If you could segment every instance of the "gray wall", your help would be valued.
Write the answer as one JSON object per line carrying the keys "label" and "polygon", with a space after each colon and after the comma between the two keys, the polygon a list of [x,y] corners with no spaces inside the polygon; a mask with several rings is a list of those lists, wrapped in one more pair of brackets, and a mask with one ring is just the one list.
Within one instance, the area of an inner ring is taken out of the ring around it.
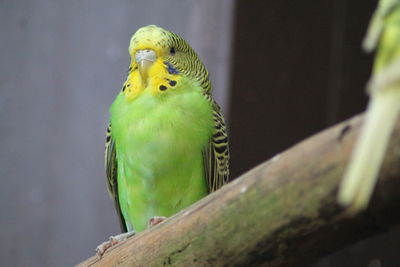
{"label": "gray wall", "polygon": [[231,26],[234,1],[156,0],[136,1],[99,1],[1,0],[0,5],[0,201],[0,266],[70,266],[92,255],[96,246],[111,235],[119,232],[119,227],[112,203],[107,194],[103,166],[104,133],[108,117],[108,108],[125,78],[129,60],[127,48],[131,34],[142,25],[155,24],[172,30],[186,38],[198,52],[212,75],[217,99],[226,110],[227,105]]}

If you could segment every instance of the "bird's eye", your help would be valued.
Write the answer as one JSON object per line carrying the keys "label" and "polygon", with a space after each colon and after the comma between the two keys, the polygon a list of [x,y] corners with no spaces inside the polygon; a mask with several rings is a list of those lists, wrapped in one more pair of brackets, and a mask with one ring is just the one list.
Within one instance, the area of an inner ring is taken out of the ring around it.
{"label": "bird's eye", "polygon": [[175,52],[175,47],[171,47],[170,49],[170,53],[171,55],[175,55],[176,51]]}

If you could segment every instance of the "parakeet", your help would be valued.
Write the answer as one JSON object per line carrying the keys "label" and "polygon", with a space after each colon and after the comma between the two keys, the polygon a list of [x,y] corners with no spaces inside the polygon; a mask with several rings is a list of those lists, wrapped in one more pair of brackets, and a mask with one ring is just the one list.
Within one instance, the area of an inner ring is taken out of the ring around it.
{"label": "parakeet", "polygon": [[174,33],[154,25],[141,28],[131,37],[129,48],[131,59],[128,77],[110,109],[110,124],[107,130],[105,159],[109,193],[114,200],[123,232],[139,232],[147,228],[149,223],[154,224],[174,214],[221,187],[228,180],[229,170],[229,156],[228,139],[224,120],[219,107],[212,97],[212,88],[207,70],[194,51],[184,39]]}
{"label": "parakeet", "polygon": [[366,113],[365,122],[358,139],[349,165],[339,188],[338,200],[340,204],[347,206],[350,213],[354,214],[366,208],[367,207],[377,180],[379,172],[392,131],[400,112],[400,0],[381,0],[371,20],[367,35],[363,44],[365,50],[371,51],[377,48],[372,74],[368,89],[370,95],[370,99]]}

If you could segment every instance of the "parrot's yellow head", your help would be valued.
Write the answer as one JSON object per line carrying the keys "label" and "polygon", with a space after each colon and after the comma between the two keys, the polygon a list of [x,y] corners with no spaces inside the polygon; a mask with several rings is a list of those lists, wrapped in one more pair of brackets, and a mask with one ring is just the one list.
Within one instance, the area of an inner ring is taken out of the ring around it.
{"label": "parrot's yellow head", "polygon": [[182,78],[186,76],[198,82],[204,89],[208,93],[211,89],[211,85],[209,80],[207,71],[195,52],[184,39],[174,33],[153,25],[140,28],[132,37],[129,46],[129,53],[131,57],[131,61],[128,78],[123,87],[123,92],[127,99],[133,99],[146,90],[150,90],[153,95],[161,95],[180,88],[179,83]]}

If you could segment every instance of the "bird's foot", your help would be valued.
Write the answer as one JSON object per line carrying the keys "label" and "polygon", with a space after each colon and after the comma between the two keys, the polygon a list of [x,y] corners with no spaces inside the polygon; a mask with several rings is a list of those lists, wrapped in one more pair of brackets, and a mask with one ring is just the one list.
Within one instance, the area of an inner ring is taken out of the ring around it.
{"label": "bird's foot", "polygon": [[115,245],[124,241],[135,234],[134,230],[129,232],[123,233],[115,236],[111,236],[108,241],[106,241],[99,245],[96,249],[96,254],[101,258],[102,256],[106,251],[108,249]]}
{"label": "bird's foot", "polygon": [[162,216],[155,216],[151,218],[148,223],[148,228],[154,227],[155,226],[159,224],[165,220],[166,219],[167,219],[166,217]]}

